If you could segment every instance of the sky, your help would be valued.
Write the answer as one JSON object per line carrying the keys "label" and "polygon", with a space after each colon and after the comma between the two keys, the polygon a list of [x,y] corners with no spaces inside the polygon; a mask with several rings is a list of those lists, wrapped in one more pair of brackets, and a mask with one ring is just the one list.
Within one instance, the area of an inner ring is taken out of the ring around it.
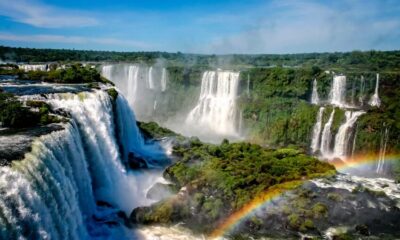
{"label": "sky", "polygon": [[268,53],[291,53],[366,50],[400,50],[400,0],[231,0],[128,0],[122,1],[96,0],[0,0],[0,45],[24,47],[125,51],[158,51],[215,54],[245,53],[249,54]]}

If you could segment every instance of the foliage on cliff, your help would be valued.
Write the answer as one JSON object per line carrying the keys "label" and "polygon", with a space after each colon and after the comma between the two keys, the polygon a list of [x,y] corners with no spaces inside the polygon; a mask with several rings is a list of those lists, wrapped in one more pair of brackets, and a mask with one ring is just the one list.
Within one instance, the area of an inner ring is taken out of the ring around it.
{"label": "foliage on cliff", "polygon": [[[30,127],[40,124],[46,124],[60,121],[57,117],[50,115],[49,116],[50,108],[48,105],[43,102],[37,101],[28,101],[27,104],[28,107],[24,107],[23,105],[16,97],[9,93],[3,93],[0,88],[0,122],[3,127],[19,128]],[[29,107],[38,108],[38,111],[33,111]]]}
{"label": "foliage on cliff", "polygon": [[324,175],[335,172],[334,167],[304,154],[298,150],[289,148],[277,150],[267,149],[255,144],[245,143],[229,143],[225,139],[221,145],[204,144],[197,140],[191,140],[190,142],[174,147],[173,153],[179,160],[165,171],[164,176],[176,184],[177,188],[186,187],[177,196],[166,200],[150,207],[140,208],[134,210],[131,216],[132,222],[147,223],[176,223],[180,221],[196,226],[197,230],[210,230],[214,228],[218,220],[238,209],[254,197],[271,187],[281,183]]}
{"label": "foliage on cliff", "polygon": [[63,83],[82,83],[101,82],[106,80],[102,78],[97,70],[89,67],[85,67],[80,64],[74,64],[69,67],[65,69],[55,69],[48,71],[38,71],[18,72],[19,79],[34,80],[39,80],[48,82]]}

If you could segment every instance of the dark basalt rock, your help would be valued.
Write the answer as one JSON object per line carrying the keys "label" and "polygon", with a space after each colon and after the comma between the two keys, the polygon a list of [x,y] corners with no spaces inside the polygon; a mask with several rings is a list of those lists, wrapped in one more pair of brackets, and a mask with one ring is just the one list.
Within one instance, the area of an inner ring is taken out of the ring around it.
{"label": "dark basalt rock", "polygon": [[133,227],[132,226],[131,222],[130,222],[128,217],[125,212],[119,210],[114,206],[110,203],[105,201],[100,200],[95,202],[98,208],[99,212],[105,211],[108,214],[104,214],[94,215],[92,216],[95,221],[99,223],[105,224],[111,227],[113,227],[123,225],[129,228]]}
{"label": "dark basalt rock", "polygon": [[151,211],[151,207],[138,207],[140,208],[135,208],[131,213],[129,219],[132,224],[137,224],[146,223],[145,219],[145,215],[150,211]]}
{"label": "dark basalt rock", "polygon": [[32,147],[32,143],[34,139],[43,135],[49,134],[54,131],[59,131],[64,129],[62,125],[58,124],[50,124],[48,125],[29,128],[19,129],[6,129],[0,130],[0,165],[2,166],[9,165],[12,161],[17,160],[22,160],[25,154],[31,151]]}
{"label": "dark basalt rock", "polygon": [[105,201],[99,200],[100,201],[96,201],[96,205],[101,207],[112,208],[113,208],[113,205]]}
{"label": "dark basalt rock", "polygon": [[128,164],[131,169],[137,169],[144,168],[148,168],[147,161],[142,158],[136,155],[132,152],[129,152],[128,157]]}

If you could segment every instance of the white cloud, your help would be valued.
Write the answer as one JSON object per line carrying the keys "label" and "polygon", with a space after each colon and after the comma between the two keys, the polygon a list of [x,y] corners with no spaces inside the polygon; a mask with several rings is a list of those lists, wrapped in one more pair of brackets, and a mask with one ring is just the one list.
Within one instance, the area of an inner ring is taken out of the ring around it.
{"label": "white cloud", "polygon": [[143,50],[147,49],[151,49],[151,45],[143,42],[131,40],[118,39],[114,38],[102,38],[100,37],[92,38],[76,36],[51,35],[41,35],[43,34],[35,35],[20,35],[5,33],[0,33],[0,40],[7,41],[19,42],[34,43],[53,43],[76,44],[95,44],[115,46],[115,45],[132,48]]}
{"label": "white cloud", "polygon": [[86,15],[82,12],[74,10],[64,9],[54,7],[42,4],[35,1],[17,0],[0,0],[0,15],[8,17],[14,21],[17,22],[23,23],[37,27],[48,28],[77,27],[82,27],[93,26],[98,24],[98,20],[92,17]]}
{"label": "white cloud", "polygon": [[273,10],[272,15],[267,14],[256,22],[250,27],[232,35],[224,35],[214,38],[206,48],[200,48],[196,51],[211,53],[283,53],[329,51],[350,51],[356,49],[364,50],[371,49],[387,49],[400,48],[400,43],[394,39],[400,40],[400,16],[396,15],[385,14],[386,12],[395,11],[395,9],[391,9],[392,3],[385,5],[385,1],[367,4],[363,1],[343,1],[339,4],[322,5],[314,1],[274,1],[267,7]]}

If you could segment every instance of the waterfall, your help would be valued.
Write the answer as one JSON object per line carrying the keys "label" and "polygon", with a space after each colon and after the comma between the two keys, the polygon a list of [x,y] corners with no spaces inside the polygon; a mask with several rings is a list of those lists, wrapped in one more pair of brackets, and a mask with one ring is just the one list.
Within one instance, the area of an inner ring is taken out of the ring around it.
{"label": "waterfall", "polygon": [[320,146],[321,155],[325,157],[330,155],[331,153],[331,143],[332,139],[331,128],[332,125],[335,112],[335,109],[333,109],[328,120],[323,129],[321,139],[321,148]]}
{"label": "waterfall", "polygon": [[167,85],[167,73],[165,68],[162,69],[161,80],[161,91],[164,92],[166,91]]}
{"label": "waterfall", "polygon": [[128,103],[126,99],[119,94],[116,103],[116,119],[119,139],[123,149],[122,152],[122,159],[127,162],[129,153],[135,153],[135,155],[146,159],[147,163],[150,165],[164,165],[161,161],[165,160],[165,155],[161,147],[155,144],[145,144],[144,140],[136,124],[136,119],[134,113],[130,108]]}
{"label": "waterfall", "polygon": [[147,88],[150,89],[154,89],[153,71],[153,67],[151,66],[149,69],[148,73],[147,84]]}
{"label": "waterfall", "polygon": [[321,137],[322,123],[322,121],[323,113],[325,109],[324,107],[320,107],[317,117],[317,119],[313,129],[312,140],[311,145],[311,149],[313,153],[317,152],[319,150]]}
{"label": "waterfall", "polygon": [[[125,149],[152,156],[153,160],[160,160],[161,150],[155,145],[151,146],[144,143],[136,126],[135,118],[126,101],[122,96],[116,99],[116,117],[113,113],[113,105],[108,94],[103,91],[95,91],[76,94],[50,94],[46,96],[48,102],[55,110],[59,109],[68,113],[71,117],[70,123],[64,123],[64,130],[56,131],[38,138],[32,143],[32,151],[26,154],[24,160],[12,162],[12,165],[0,167],[0,239],[130,239],[133,235],[120,226],[107,226],[107,218],[116,218],[118,209],[122,209],[128,215],[134,207],[147,205],[151,203],[146,197],[146,192],[160,177],[162,172],[141,174],[141,172],[131,173],[125,169],[118,150],[117,135]],[[105,201],[118,208],[115,210],[95,205],[97,201]],[[123,128],[118,130],[114,123],[114,116],[119,119],[117,126]],[[100,221],[95,219],[105,219]]]}
{"label": "waterfall", "polygon": [[311,103],[317,105],[318,105],[320,101],[317,88],[317,80],[315,79],[314,78],[312,92]]}
{"label": "waterfall", "polygon": [[355,156],[356,142],[358,130],[357,126],[354,128],[356,128],[353,139],[352,148],[351,154],[351,158],[353,158]]}
{"label": "waterfall", "polygon": [[365,81],[364,76],[361,76],[360,83],[360,89],[359,100],[361,107],[364,103],[365,93]]}
{"label": "waterfall", "polygon": [[[126,95],[131,106],[134,106],[136,101],[138,86],[139,71],[139,67],[134,65],[133,66],[129,66],[127,84],[127,90],[126,88],[127,95]],[[124,88],[119,88],[122,89]]]}
{"label": "waterfall", "polygon": [[0,167],[0,208],[1,212],[0,217],[0,239],[88,239],[88,233],[84,223],[94,212],[94,198],[92,193],[91,182],[80,137],[76,127],[68,124],[65,131],[54,132],[35,141],[32,146],[32,151],[28,153],[23,161],[16,162],[10,167]]}
{"label": "waterfall", "polygon": [[106,78],[106,79],[111,80],[112,76],[113,65],[105,65],[107,66],[103,66],[101,69],[101,75]]}
{"label": "waterfall", "polygon": [[336,75],[335,77],[334,75],[330,94],[330,103],[333,105],[340,107],[343,107],[347,104],[345,104],[346,84],[346,76],[342,75]]}
{"label": "waterfall", "polygon": [[389,137],[389,131],[387,127],[386,127],[381,137],[380,144],[380,149],[379,153],[378,162],[376,170],[376,173],[381,174],[384,172],[385,158],[387,146],[387,144]]}
{"label": "waterfall", "polygon": [[[168,78],[166,69],[155,66],[146,66],[138,64],[129,65],[127,64],[117,64],[113,66],[113,70],[111,73],[110,80],[114,82],[118,89],[120,89],[127,98],[128,102],[132,109],[134,109],[136,116],[143,121],[154,121],[157,113],[153,110],[156,99],[159,106],[166,101],[162,92],[166,91]],[[102,75],[107,76],[107,66],[102,66]]]}
{"label": "waterfall", "polygon": [[345,113],[346,119],[344,123],[340,126],[335,138],[335,143],[334,147],[333,156],[339,158],[344,159],[346,158],[349,151],[350,141],[350,137],[352,136],[351,132],[355,123],[360,116],[366,112],[363,111],[346,111]]}
{"label": "waterfall", "polygon": [[369,102],[370,106],[376,107],[380,107],[381,103],[381,101],[379,97],[378,90],[379,92],[379,73],[377,73],[376,76],[376,82],[375,91],[371,98]]}
{"label": "waterfall", "polygon": [[24,65],[19,65],[18,68],[24,70],[25,72],[32,71],[46,71],[48,68],[47,64],[22,64]]}
{"label": "waterfall", "polygon": [[237,119],[236,112],[236,102],[239,80],[239,72],[223,71],[220,70],[216,71],[207,71],[203,74],[201,86],[200,96],[197,104],[190,112],[187,117],[186,122],[189,126],[198,128],[200,130],[210,130],[215,133],[222,135],[236,135],[237,131],[235,121]]}

